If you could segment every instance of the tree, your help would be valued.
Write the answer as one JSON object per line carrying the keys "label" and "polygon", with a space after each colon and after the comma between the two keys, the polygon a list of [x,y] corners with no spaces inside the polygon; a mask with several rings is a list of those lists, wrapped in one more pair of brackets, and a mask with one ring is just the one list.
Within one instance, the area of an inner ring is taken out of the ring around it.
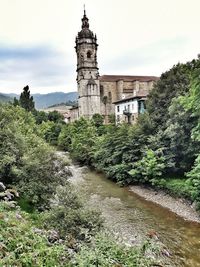
{"label": "tree", "polygon": [[181,102],[182,102],[182,97],[178,97],[180,98],[173,99],[171,106],[169,108],[169,118],[166,124],[166,128],[163,133],[162,140],[163,145],[166,147],[165,152],[167,158],[171,160],[174,164],[173,168],[169,168],[168,174],[169,172],[184,176],[184,173],[190,170],[193,164],[197,154],[200,149],[200,142],[191,138],[193,128],[197,125],[198,121],[197,116],[194,116],[190,110],[186,110]]}
{"label": "tree", "polygon": [[[15,107],[12,105],[6,104],[8,105],[0,105],[0,125],[1,129],[0,134],[0,180],[6,184],[14,185],[18,190],[21,197],[26,199],[31,202],[35,206],[41,208],[47,207],[49,204],[49,199],[55,191],[56,185],[62,182],[62,175],[64,171],[62,164],[58,164],[58,161],[55,155],[55,151],[41,138],[38,135],[39,131],[37,129],[33,115],[29,112],[19,106]],[[64,175],[66,180],[66,172]]]}
{"label": "tree", "polygon": [[161,129],[165,128],[167,120],[169,119],[169,114],[168,110],[173,98],[189,93],[191,72],[197,64],[196,60],[191,61],[185,64],[178,64],[174,66],[168,71],[162,74],[159,81],[155,85],[148,98],[147,105],[147,110],[148,112],[155,131]]}
{"label": "tree", "polygon": [[39,127],[41,136],[46,140],[44,141],[46,141],[52,145],[57,145],[58,143],[58,138],[62,128],[62,125],[59,123],[55,123],[52,121],[46,121],[48,122],[43,121],[40,125]]}
{"label": "tree", "polygon": [[153,150],[147,150],[145,153],[145,154],[141,160],[136,162],[133,166],[133,168],[129,173],[132,177],[132,182],[148,183],[148,182],[152,183],[162,175],[162,172],[165,166],[164,164],[165,160],[165,159],[162,154],[162,151],[158,151],[154,152]]}
{"label": "tree", "polygon": [[36,121],[36,124],[41,124],[43,122],[47,122],[48,120],[48,114],[46,112],[42,111],[34,110],[33,113],[34,116]]}
{"label": "tree", "polygon": [[83,164],[91,165],[91,162],[93,158],[93,153],[94,147],[97,137],[97,132],[96,128],[92,125],[90,121],[85,121],[85,126],[84,124],[82,130],[78,131],[77,131],[74,133],[70,147],[71,154],[73,158]]}
{"label": "tree", "polygon": [[19,102],[21,107],[22,107],[26,110],[29,111],[33,111],[35,109],[35,105],[33,100],[33,96],[30,96],[30,92],[28,84],[27,86],[23,88],[23,91],[20,96]]}
{"label": "tree", "polygon": [[19,100],[15,97],[14,96],[13,105],[15,106],[19,106]]}
{"label": "tree", "polygon": [[51,121],[55,122],[56,123],[60,122],[60,123],[64,122],[64,116],[57,111],[55,110],[53,111],[48,113],[48,120]]}
{"label": "tree", "polygon": [[102,115],[96,113],[96,115],[95,113],[92,117],[92,122],[94,125],[94,126],[98,128],[99,127],[103,125],[103,122],[104,120]]}

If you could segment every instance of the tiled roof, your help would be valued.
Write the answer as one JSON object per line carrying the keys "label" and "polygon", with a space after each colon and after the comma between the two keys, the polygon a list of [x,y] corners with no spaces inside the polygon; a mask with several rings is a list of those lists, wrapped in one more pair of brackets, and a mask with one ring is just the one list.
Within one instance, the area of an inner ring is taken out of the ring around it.
{"label": "tiled roof", "polygon": [[120,80],[132,82],[130,81],[138,81],[142,82],[155,81],[159,80],[159,77],[153,76],[134,76],[118,75],[103,75],[99,77],[100,81],[105,82],[115,82]]}
{"label": "tiled roof", "polygon": [[140,90],[140,92],[139,92],[135,95],[130,96],[116,101],[112,103],[115,104],[116,104],[124,102],[135,99],[140,98],[138,99],[145,100],[147,97],[148,93],[145,91]]}
{"label": "tiled roof", "polygon": [[69,109],[70,110],[76,110],[77,109],[78,111],[78,107],[74,106]]}

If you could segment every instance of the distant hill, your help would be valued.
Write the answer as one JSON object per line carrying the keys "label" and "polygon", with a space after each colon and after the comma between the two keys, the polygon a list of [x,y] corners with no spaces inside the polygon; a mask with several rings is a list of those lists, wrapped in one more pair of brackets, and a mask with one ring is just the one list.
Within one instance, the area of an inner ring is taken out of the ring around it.
{"label": "distant hill", "polygon": [[12,98],[6,95],[0,93],[0,102],[7,102],[12,101]]}
{"label": "distant hill", "polygon": [[[54,93],[42,94],[32,94],[32,95],[34,99],[36,109],[44,109],[50,106],[71,101],[72,102],[77,101],[78,97],[78,93],[76,92],[71,92],[67,93],[61,92],[52,92]],[[14,94],[5,94],[3,95],[12,98],[16,97],[18,100],[20,95]]]}
{"label": "distant hill", "polygon": [[49,108],[55,108],[56,106],[56,108],[60,106],[71,106],[69,107],[76,106],[78,104],[76,99],[76,101],[74,101],[68,100],[70,101],[59,103],[60,104],[55,104],[48,107]]}

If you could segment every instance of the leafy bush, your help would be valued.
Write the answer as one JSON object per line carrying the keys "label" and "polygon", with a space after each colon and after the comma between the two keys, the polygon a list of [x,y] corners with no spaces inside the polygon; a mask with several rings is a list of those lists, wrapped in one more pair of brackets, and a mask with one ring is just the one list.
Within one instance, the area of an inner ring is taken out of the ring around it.
{"label": "leafy bush", "polygon": [[129,184],[131,180],[131,176],[130,176],[129,172],[131,168],[132,167],[127,164],[125,164],[121,163],[123,164],[113,165],[115,166],[110,166],[104,169],[105,172],[108,177],[113,179],[113,180],[117,181],[118,184],[122,185]]}
{"label": "leafy bush", "polygon": [[196,160],[193,168],[190,172],[187,173],[187,176],[194,187],[195,189],[192,196],[193,196],[193,201],[194,199],[197,203],[198,208],[200,211],[200,155],[199,155]]}
{"label": "leafy bush", "polygon": [[0,180],[6,184],[10,184],[15,185],[19,192],[21,198],[25,198],[38,208],[44,208],[48,206],[49,200],[56,189],[56,185],[66,179],[69,175],[69,173],[62,164],[60,160],[58,161],[55,155],[55,151],[41,138],[38,136],[39,132],[33,116],[30,112],[27,112],[19,106],[15,107],[11,105],[0,105],[0,121],[2,128],[0,132]]}
{"label": "leafy bush", "polygon": [[154,180],[158,179],[162,174],[163,169],[165,168],[164,161],[165,160],[163,156],[155,153],[155,152],[151,150],[147,150],[146,153],[146,155],[139,161],[132,165],[135,167],[128,173],[132,176],[132,181],[135,182],[147,183],[149,182],[153,184]]}

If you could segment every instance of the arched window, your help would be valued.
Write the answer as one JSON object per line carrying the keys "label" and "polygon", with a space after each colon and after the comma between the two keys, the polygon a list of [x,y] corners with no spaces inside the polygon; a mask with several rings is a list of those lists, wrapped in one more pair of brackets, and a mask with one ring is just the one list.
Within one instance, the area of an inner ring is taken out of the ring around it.
{"label": "arched window", "polygon": [[90,59],[91,57],[91,53],[92,55],[91,51],[88,51],[87,54],[87,58]]}

